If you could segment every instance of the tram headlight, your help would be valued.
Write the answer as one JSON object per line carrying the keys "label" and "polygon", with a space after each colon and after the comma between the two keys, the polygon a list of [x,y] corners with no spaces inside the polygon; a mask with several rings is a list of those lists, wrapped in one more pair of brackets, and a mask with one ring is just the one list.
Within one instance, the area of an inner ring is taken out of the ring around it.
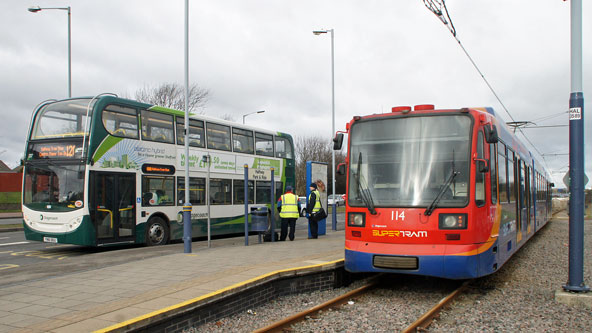
{"label": "tram headlight", "polygon": [[439,229],[467,229],[467,214],[439,214]]}
{"label": "tram headlight", "polygon": [[363,213],[349,213],[348,216],[348,226],[359,227],[364,227],[365,225],[365,214]]}

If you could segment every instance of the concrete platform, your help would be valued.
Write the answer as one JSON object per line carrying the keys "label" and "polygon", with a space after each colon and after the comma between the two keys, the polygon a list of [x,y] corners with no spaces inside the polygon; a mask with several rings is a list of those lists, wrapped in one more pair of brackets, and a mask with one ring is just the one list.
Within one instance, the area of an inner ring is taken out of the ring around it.
{"label": "concrete platform", "polygon": [[560,303],[569,305],[584,306],[592,309],[592,292],[580,293],[568,292],[562,289],[555,292],[555,300]]}
{"label": "concrete platform", "polygon": [[190,254],[183,254],[183,244],[178,244],[180,253],[132,262],[120,265],[0,288],[0,332],[60,332],[121,331],[177,311],[181,311],[200,302],[209,302],[226,294],[238,292],[253,285],[271,279],[308,272],[332,269],[342,264],[344,255],[344,231],[327,231],[327,235],[314,239],[306,239],[305,230],[297,231],[295,241],[256,244],[256,236],[250,238],[250,246],[244,246],[244,242],[226,241],[225,245],[220,243],[209,249],[200,249]]}

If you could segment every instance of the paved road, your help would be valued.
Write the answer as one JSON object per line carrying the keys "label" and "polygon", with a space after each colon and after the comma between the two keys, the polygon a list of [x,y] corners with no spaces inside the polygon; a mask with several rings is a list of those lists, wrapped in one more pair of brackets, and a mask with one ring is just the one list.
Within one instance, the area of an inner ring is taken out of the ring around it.
{"label": "paved road", "polygon": [[4,225],[11,224],[22,224],[22,218],[0,218],[0,224]]}

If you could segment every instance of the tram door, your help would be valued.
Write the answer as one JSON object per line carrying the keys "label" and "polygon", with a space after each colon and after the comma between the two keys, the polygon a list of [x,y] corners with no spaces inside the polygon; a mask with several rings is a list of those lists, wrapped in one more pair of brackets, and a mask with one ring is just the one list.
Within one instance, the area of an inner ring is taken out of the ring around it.
{"label": "tram door", "polygon": [[527,197],[525,184],[526,180],[525,173],[525,165],[522,160],[518,160],[518,182],[519,186],[518,209],[518,214],[519,222],[517,226],[519,232],[524,232],[525,227],[528,222],[527,217],[528,216],[527,209]]}
{"label": "tram door", "polygon": [[526,212],[526,220],[527,228],[526,232],[530,234],[532,219],[532,206],[533,208],[532,200],[532,196],[530,168],[529,166],[525,164],[525,190]]}
{"label": "tram door", "polygon": [[113,173],[93,172],[91,175],[91,195],[93,199],[93,205],[91,206],[94,212],[94,223],[97,236],[97,244],[132,242],[135,240],[135,227],[136,223],[135,208],[135,174]]}

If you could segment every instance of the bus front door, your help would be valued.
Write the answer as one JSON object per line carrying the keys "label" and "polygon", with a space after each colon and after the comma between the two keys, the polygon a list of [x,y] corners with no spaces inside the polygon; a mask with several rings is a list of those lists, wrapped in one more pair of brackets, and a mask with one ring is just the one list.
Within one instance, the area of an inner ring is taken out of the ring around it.
{"label": "bus front door", "polygon": [[97,236],[97,245],[105,244],[124,243],[133,243],[135,240],[135,227],[136,223],[135,204],[135,174],[113,173],[93,172],[91,178],[92,184],[91,191],[93,199],[94,221],[95,228]]}

